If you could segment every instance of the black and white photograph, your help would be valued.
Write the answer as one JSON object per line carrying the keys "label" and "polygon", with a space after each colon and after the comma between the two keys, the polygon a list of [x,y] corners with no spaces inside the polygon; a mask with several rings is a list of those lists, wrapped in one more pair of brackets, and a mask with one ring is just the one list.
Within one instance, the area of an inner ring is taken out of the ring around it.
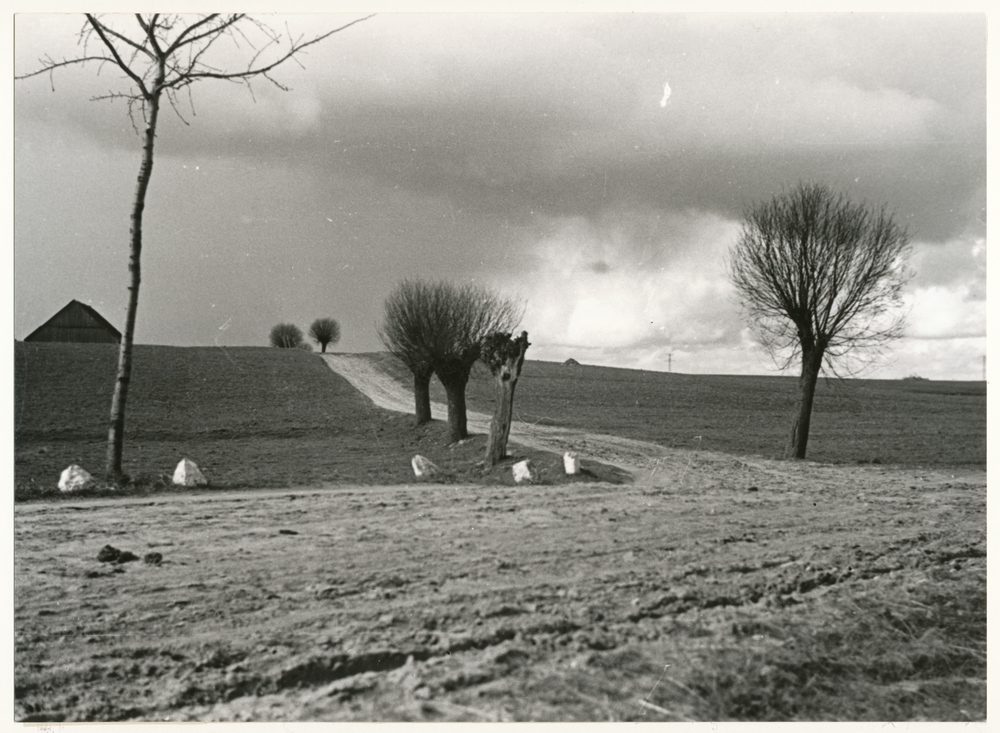
{"label": "black and white photograph", "polygon": [[245,13],[16,12],[11,15],[13,348],[12,707],[16,723],[648,723],[935,722],[987,729],[987,74],[989,14],[962,10],[705,11],[544,3],[497,6],[281,8]]}

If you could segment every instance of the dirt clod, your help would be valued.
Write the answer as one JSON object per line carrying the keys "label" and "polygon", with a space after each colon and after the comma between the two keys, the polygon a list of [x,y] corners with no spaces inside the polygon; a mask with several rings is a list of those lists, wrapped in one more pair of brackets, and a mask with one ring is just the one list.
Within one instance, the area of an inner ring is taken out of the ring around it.
{"label": "dirt clod", "polygon": [[98,561],[103,562],[112,562],[117,561],[122,552],[110,545],[105,545],[99,552],[97,556]]}

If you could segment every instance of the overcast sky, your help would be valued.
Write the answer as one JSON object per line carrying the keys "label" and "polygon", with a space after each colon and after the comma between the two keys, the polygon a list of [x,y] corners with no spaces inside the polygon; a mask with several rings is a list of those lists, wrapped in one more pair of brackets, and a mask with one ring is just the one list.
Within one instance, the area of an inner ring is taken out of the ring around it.
{"label": "overcast sky", "polygon": [[[913,251],[907,334],[867,376],[981,379],[986,342],[986,19],[984,15],[399,14],[387,12],[335,35],[274,74],[291,92],[255,82],[252,95],[243,87],[215,81],[200,83],[162,116],[146,209],[137,343],[182,345],[266,345],[271,326],[288,321],[305,330],[316,317],[333,316],[343,327],[339,351],[380,351],[376,328],[386,294],[405,277],[484,283],[524,300],[531,358],[667,370],[691,373],[768,374],[776,367],[750,337],[725,274],[725,259],[739,232],[742,210],[804,180],[826,183],[857,201],[885,204],[910,231]],[[14,87],[15,243],[14,336],[22,339],[72,298],[89,303],[121,329],[124,323],[130,210],[142,145],[121,102],[91,102],[91,96],[127,88],[113,69],[94,67],[16,82]],[[81,16],[19,15],[15,23],[14,72],[37,69],[39,56],[74,56]],[[326,32],[358,16],[268,16],[269,25],[298,34]]]}

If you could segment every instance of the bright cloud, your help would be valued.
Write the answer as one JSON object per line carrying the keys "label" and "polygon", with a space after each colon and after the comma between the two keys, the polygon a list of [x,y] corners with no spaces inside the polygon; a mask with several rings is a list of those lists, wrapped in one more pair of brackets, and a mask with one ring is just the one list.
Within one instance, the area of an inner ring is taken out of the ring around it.
{"label": "bright cloud", "polygon": [[528,301],[525,322],[531,324],[535,343],[565,347],[575,345],[590,349],[650,348],[727,343],[739,338],[732,324],[734,306],[724,268],[724,257],[735,236],[735,224],[711,215],[693,213],[617,215],[595,223],[579,217],[544,222],[548,233],[533,246],[536,265],[527,279],[519,281],[519,289]]}
{"label": "bright cloud", "polygon": [[941,245],[918,243],[914,245],[910,265],[916,274],[906,297],[908,312],[906,334],[909,338],[926,339],[983,338],[986,334],[987,301],[986,296],[986,249],[984,237],[958,238]]}
{"label": "bright cloud", "polygon": [[950,287],[936,286],[916,289],[907,299],[910,310],[907,320],[907,335],[914,338],[929,339],[964,337],[985,337],[986,315],[986,301],[974,297],[970,283]]}

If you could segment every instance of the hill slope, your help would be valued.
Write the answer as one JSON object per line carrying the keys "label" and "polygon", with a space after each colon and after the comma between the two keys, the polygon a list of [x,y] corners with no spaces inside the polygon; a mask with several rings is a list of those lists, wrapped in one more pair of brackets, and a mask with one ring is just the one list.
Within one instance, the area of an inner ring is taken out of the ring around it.
{"label": "hill slope", "polygon": [[[259,347],[174,347],[137,345],[126,428],[125,471],[146,484],[160,483],[184,455],[202,466],[216,486],[284,486],[319,482],[404,483],[413,481],[408,458],[419,451],[450,470],[455,479],[480,481],[468,472],[480,456],[482,437],[458,448],[447,448],[447,430],[439,421],[415,430],[409,416],[379,409],[329,369],[316,354]],[[673,448],[696,448],[738,455],[780,456],[794,409],[794,378],[698,376],[527,361],[515,401],[515,421],[611,434]],[[985,386],[979,383],[850,380],[820,384],[809,450],[811,460],[840,464],[877,463],[911,466],[986,466]],[[15,483],[21,495],[41,486],[52,488],[62,468],[74,462],[97,474],[104,464],[107,421],[118,347],[93,344],[29,344],[15,343]],[[469,384],[469,409],[489,414],[492,410],[492,380],[479,368]],[[372,354],[365,357],[409,389],[409,372],[388,354]],[[623,473],[594,464],[588,477],[621,482]],[[444,392],[434,379],[431,398],[444,402]],[[557,464],[557,455],[543,459]]]}
{"label": "hill slope", "polygon": [[[336,374],[316,355],[297,350],[265,348],[174,347],[138,345],[135,351],[127,414],[123,470],[142,485],[164,486],[178,461],[186,456],[202,467],[212,485],[228,487],[276,487],[320,483],[402,484],[414,482],[409,460],[416,452],[428,456],[447,472],[443,479],[494,483],[511,481],[508,471],[483,478],[474,469],[484,447],[484,435],[455,448],[447,447],[447,425],[437,422],[414,429],[411,416],[379,409]],[[115,345],[15,343],[15,487],[19,499],[54,490],[61,469],[74,462],[96,475],[103,471],[108,417],[117,356]],[[625,474],[615,469],[594,465],[584,479],[625,480]],[[535,460],[555,464],[559,458],[536,451],[530,454]]]}

